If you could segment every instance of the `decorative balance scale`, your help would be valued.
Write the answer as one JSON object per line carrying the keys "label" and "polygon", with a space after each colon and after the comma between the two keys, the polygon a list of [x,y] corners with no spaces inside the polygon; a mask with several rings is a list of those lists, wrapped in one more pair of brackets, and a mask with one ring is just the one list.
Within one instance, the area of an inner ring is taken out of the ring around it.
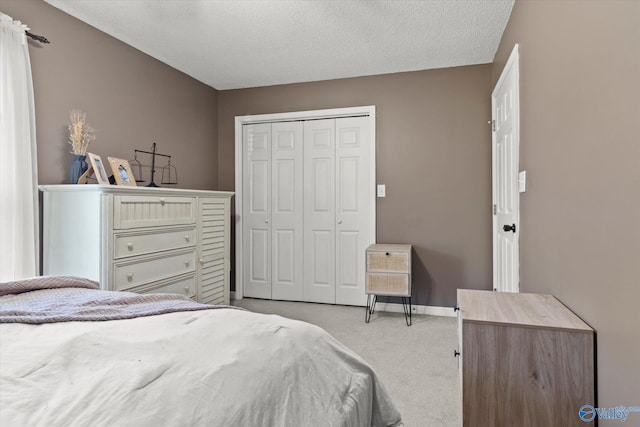
{"label": "decorative balance scale", "polygon": [[174,185],[178,183],[177,174],[177,169],[171,163],[171,156],[169,155],[158,153],[156,150],[156,143],[152,143],[151,151],[147,151],[135,149],[134,152],[134,160],[129,162],[132,169],[135,168],[137,173],[134,173],[137,182],[142,182],[146,181],[142,177],[142,165],[137,158],[138,153],[150,154],[152,156],[151,169],[151,179],[147,187],[158,187],[154,180],[156,169],[155,170],[156,162],[156,156],[166,157],[168,160],[166,165],[161,169],[161,185]]}

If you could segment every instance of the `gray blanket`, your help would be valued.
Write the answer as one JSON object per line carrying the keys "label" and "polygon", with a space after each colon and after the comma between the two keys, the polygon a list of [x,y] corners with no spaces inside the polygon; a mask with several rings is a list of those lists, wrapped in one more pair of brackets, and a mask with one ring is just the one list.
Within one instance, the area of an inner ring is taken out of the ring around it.
{"label": "gray blanket", "polygon": [[99,291],[99,283],[86,279],[68,276],[45,276],[20,281],[0,283],[0,323],[24,323],[35,324],[76,321],[100,321],[126,319],[183,311],[190,311],[220,308],[236,308],[231,306],[201,304],[193,302],[188,297],[176,294],[148,294],[144,295],[128,292]]}

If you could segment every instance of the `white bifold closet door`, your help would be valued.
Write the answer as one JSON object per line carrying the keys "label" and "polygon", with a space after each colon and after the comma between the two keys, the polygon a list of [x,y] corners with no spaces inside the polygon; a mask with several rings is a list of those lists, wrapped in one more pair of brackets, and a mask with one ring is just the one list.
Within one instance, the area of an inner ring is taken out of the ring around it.
{"label": "white bifold closet door", "polygon": [[243,221],[244,227],[245,295],[259,298],[303,301],[303,200],[302,196],[303,180],[302,122],[282,122],[250,125],[246,126],[243,133],[244,162],[243,192],[245,199]]}
{"label": "white bifold closet door", "polygon": [[368,117],[317,120],[305,122],[304,179],[304,273],[304,301],[356,305],[363,305],[365,301],[364,283],[365,273],[365,249],[372,241],[369,235],[370,181],[369,175],[370,151]]}
{"label": "white bifold closet door", "polygon": [[371,184],[370,174],[371,150],[369,117],[364,117],[344,118],[246,125],[243,129],[243,255],[245,296],[251,297],[355,305],[364,305],[366,300],[364,289],[366,247],[373,242],[370,230]]}

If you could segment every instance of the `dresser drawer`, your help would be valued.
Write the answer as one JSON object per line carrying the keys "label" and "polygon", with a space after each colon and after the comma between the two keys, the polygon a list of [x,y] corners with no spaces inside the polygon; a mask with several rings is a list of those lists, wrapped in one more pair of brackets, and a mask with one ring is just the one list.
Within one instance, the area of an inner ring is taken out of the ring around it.
{"label": "dresser drawer", "polygon": [[367,251],[367,271],[372,272],[387,272],[408,273],[410,264],[410,252],[402,251]]}
{"label": "dresser drawer", "polygon": [[378,295],[403,296],[411,296],[410,282],[408,274],[380,273],[372,272],[368,272],[366,276],[366,293],[370,293]]}
{"label": "dresser drawer", "polygon": [[185,278],[181,278],[167,282],[163,282],[160,284],[145,288],[138,292],[146,294],[169,293],[185,295],[191,298],[196,298],[196,278],[194,274]]}
{"label": "dresser drawer", "polygon": [[143,196],[114,196],[114,229],[125,229],[145,227],[190,224],[195,224],[196,220],[196,199],[192,197],[177,197],[171,196],[165,197]]}
{"label": "dresser drawer", "polygon": [[124,262],[116,263],[114,267],[114,286],[115,290],[125,290],[150,282],[195,271],[195,250],[178,253],[132,262]]}
{"label": "dresser drawer", "polygon": [[149,232],[122,234],[116,234],[114,237],[114,258],[116,259],[133,256],[193,246],[196,244],[196,235],[195,228],[187,228],[189,229],[168,230],[164,230]]}

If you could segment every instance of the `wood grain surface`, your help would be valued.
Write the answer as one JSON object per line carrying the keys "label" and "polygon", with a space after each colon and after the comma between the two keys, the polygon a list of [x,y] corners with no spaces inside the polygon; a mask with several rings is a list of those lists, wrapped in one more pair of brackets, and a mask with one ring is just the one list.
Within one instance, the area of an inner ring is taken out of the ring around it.
{"label": "wood grain surface", "polygon": [[578,414],[580,407],[586,404],[595,405],[594,367],[594,334],[592,329],[575,317],[551,295],[507,294],[493,292],[458,290],[461,323],[463,426],[508,426],[579,426],[584,425]]}

